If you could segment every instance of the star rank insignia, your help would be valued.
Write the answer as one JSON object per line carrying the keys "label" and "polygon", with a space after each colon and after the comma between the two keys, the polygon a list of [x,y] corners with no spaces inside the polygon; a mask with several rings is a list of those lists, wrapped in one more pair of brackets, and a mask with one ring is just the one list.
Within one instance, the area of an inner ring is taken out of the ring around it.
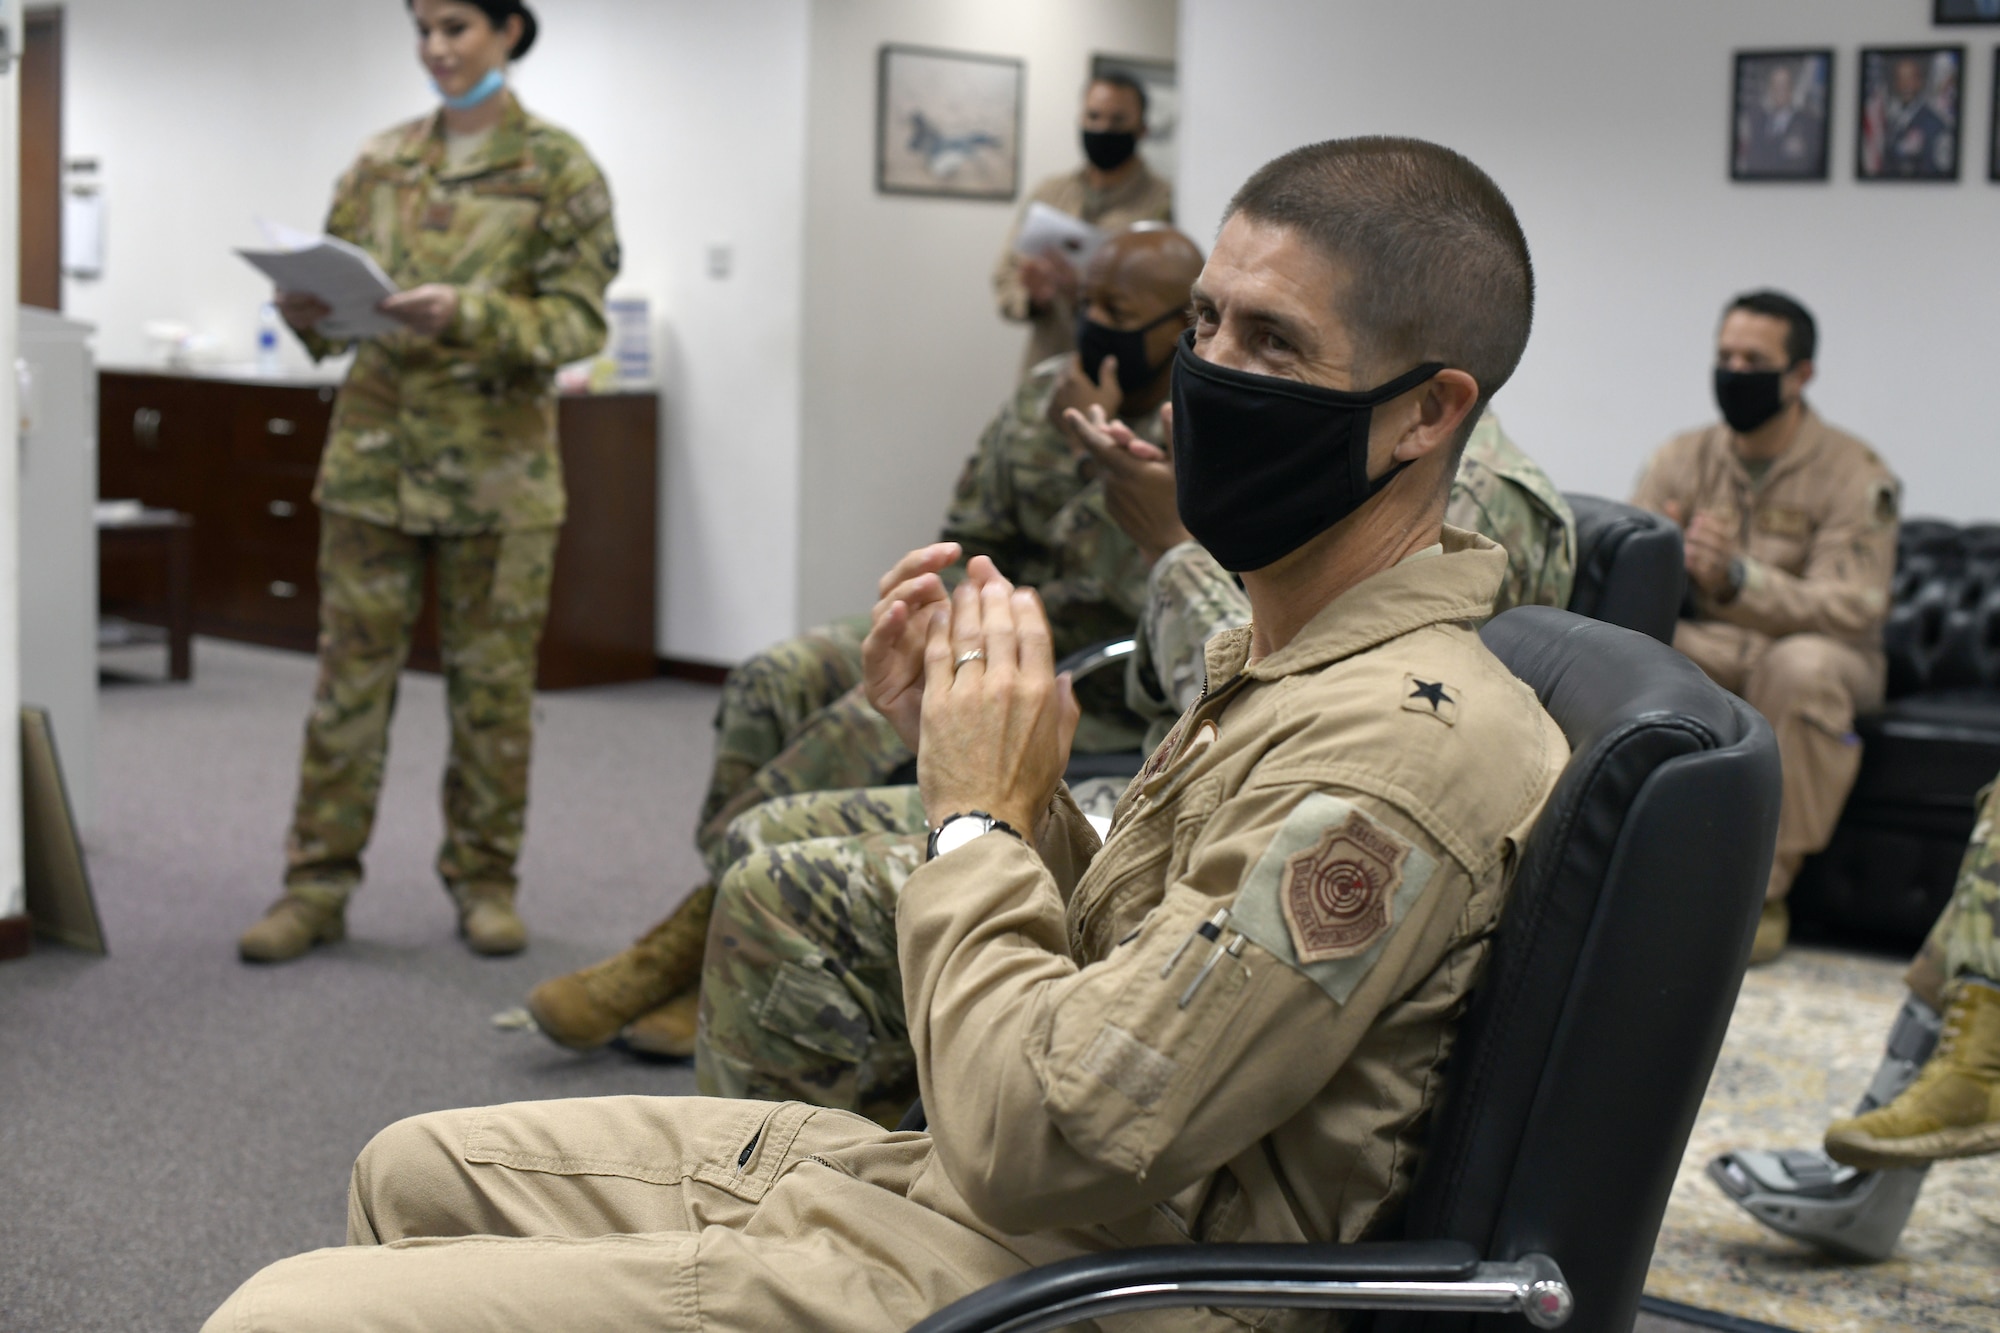
{"label": "star rank insignia", "polygon": [[1403,685],[1403,696],[1401,705],[1404,709],[1421,713],[1431,716],[1449,725],[1455,724],[1459,693],[1455,688],[1440,680],[1427,680],[1412,674],[1406,674]]}

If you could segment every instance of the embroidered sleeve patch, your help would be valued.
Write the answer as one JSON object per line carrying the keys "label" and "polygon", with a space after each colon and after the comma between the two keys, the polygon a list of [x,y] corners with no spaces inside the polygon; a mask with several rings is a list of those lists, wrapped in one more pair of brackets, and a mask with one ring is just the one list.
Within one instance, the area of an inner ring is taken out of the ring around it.
{"label": "embroidered sleeve patch", "polygon": [[1314,792],[1293,809],[1243,883],[1227,923],[1279,961],[1301,972],[1342,1005],[1372,968],[1395,931],[1436,877],[1438,862],[1435,857],[1341,798]]}
{"label": "embroidered sleeve patch", "polygon": [[1280,902],[1298,960],[1306,964],[1353,957],[1390,930],[1393,893],[1401,883],[1402,866],[1410,850],[1408,844],[1393,838],[1358,811],[1353,811],[1342,825],[1327,829],[1315,845],[1286,859],[1279,884]]}

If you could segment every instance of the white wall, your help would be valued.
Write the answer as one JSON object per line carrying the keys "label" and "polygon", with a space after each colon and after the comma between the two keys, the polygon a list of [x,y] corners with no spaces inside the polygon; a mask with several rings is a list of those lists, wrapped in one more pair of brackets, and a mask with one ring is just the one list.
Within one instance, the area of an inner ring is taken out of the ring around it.
{"label": "white wall", "polygon": [[[798,506],[800,262],[804,191],[807,0],[568,0],[542,6],[542,39],[516,71],[515,84],[529,108],[578,134],[606,171],[614,192],[626,267],[614,289],[651,298],[664,371],[660,652],[689,659],[732,661],[795,626],[799,548],[790,516]],[[150,356],[140,327],[151,318],[177,318],[219,336],[232,359],[248,360],[264,284],[228,248],[256,242],[256,215],[311,228],[323,218],[332,185],[365,136],[433,106],[401,2],[319,4],[301,0],[208,0],[192,5],[152,0],[67,0],[65,155],[99,158],[106,185],[108,238],[104,278],[65,281],[65,312],[97,324],[100,362],[130,366]],[[734,250],[730,277],[708,278],[705,251],[718,243]]]}
{"label": "white wall", "polygon": [[[0,919],[22,915],[26,907],[22,857],[22,799],[20,733],[20,495],[17,382],[13,373],[0,373]],[[12,65],[0,74],[0,254],[16,253],[19,241],[19,67]],[[0,265],[0,311],[13,312],[18,305],[18,274],[15,264]],[[0,317],[0,369],[14,365],[18,339],[17,320]],[[13,47],[18,48],[21,29],[18,9],[7,18]]]}
{"label": "white wall", "polygon": [[[1368,132],[1427,136],[1467,153],[1511,195],[1534,251],[1541,290],[1536,329],[1522,367],[1497,402],[1510,430],[1565,487],[1623,497],[1650,449],[1672,431],[1715,418],[1707,386],[1715,321],[1730,294],[1764,284],[1791,290],[1817,314],[1823,343],[1812,397],[1825,415],[1873,442],[1906,481],[1906,512],[1962,518],[2000,516],[2000,425],[1987,396],[2000,326],[1993,256],[2000,188],[1985,181],[1995,28],[1931,27],[1930,0],[1617,0],[1426,0],[1183,0],[1180,215],[1206,243],[1230,194],[1260,163],[1303,142]],[[1859,184],[1852,179],[1860,45],[1967,44],[1963,177],[1957,185]],[[1733,48],[1836,47],[1831,183],[1731,185],[1726,166]]]}
{"label": "white wall", "polygon": [[877,49],[890,41],[1026,59],[1023,186],[1078,164],[1077,111],[1092,52],[1171,58],[1176,34],[1172,0],[820,0],[813,7],[806,266],[800,612],[805,624],[868,607],[878,574],[900,553],[933,537],[962,462],[1015,381],[1026,330],[1003,322],[993,309],[988,277],[1017,203],[880,195],[874,189]]}

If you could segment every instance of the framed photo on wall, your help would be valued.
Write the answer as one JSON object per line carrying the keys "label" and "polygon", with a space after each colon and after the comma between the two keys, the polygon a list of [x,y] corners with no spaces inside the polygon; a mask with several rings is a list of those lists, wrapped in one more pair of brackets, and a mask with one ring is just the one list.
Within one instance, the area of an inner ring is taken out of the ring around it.
{"label": "framed photo on wall", "polygon": [[1735,56],[1730,176],[1736,181],[1825,181],[1829,175],[1829,130],[1834,53],[1830,48],[1775,51],[1738,51]]}
{"label": "framed photo on wall", "polygon": [[1147,135],[1140,143],[1139,153],[1152,171],[1169,180],[1174,178],[1177,168],[1178,93],[1175,62],[1097,53],[1091,59],[1091,78],[1095,80],[1111,73],[1129,76],[1141,85],[1146,95]]}
{"label": "framed photo on wall", "polygon": [[1934,0],[1933,22],[1937,24],[2000,24],[2000,0]]}
{"label": "framed photo on wall", "polygon": [[1962,114],[1964,47],[1960,46],[1862,48],[1860,58],[1857,178],[1861,180],[1945,182],[1958,180]]}
{"label": "framed photo on wall", "polygon": [[1020,59],[889,44],[879,50],[876,188],[879,192],[1011,201],[1018,193],[1023,104],[1024,62]]}

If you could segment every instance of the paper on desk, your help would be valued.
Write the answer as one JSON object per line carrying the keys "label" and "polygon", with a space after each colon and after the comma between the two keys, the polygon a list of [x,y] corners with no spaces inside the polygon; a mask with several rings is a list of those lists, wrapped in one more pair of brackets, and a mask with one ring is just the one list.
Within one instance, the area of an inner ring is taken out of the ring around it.
{"label": "paper on desk", "polygon": [[1087,267],[1096,250],[1107,237],[1102,230],[1070,214],[1037,201],[1029,205],[1015,242],[1015,252],[1027,256],[1058,255],[1066,260],[1080,273]]}
{"label": "paper on desk", "polygon": [[319,332],[332,338],[366,338],[388,333],[401,325],[374,309],[382,299],[398,290],[372,257],[359,247],[339,238],[307,234],[275,223],[259,222],[271,247],[263,250],[240,249],[236,252],[274,281],[280,289],[311,294],[331,307],[332,313],[317,326]]}

